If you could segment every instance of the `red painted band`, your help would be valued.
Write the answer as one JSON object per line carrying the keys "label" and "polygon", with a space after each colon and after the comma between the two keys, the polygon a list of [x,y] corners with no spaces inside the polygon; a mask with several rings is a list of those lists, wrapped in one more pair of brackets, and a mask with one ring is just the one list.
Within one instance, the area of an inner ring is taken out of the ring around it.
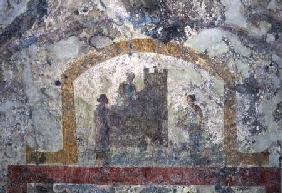
{"label": "red painted band", "polygon": [[[8,166],[9,183],[8,193],[22,193],[26,192],[26,183],[64,183],[85,184],[108,185],[153,185],[214,185],[219,184],[227,186],[265,186],[267,193],[281,193],[281,170],[278,168],[261,168],[257,167],[249,168],[234,168],[229,167],[225,168],[205,167],[184,168],[174,167],[164,168],[148,167],[140,168],[128,167],[124,168],[112,167],[103,168],[55,166]],[[20,186],[17,188],[14,186]]]}

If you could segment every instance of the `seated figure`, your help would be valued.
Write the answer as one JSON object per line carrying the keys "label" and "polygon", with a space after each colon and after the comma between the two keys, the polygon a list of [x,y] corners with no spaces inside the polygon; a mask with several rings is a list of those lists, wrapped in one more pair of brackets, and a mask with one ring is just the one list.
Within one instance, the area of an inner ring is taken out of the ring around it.
{"label": "seated figure", "polygon": [[136,99],[136,87],[133,82],[134,78],[135,78],[135,74],[133,73],[126,73],[127,77],[126,81],[122,82],[119,87],[118,90],[118,104],[121,105],[125,105],[129,103],[131,101]]}

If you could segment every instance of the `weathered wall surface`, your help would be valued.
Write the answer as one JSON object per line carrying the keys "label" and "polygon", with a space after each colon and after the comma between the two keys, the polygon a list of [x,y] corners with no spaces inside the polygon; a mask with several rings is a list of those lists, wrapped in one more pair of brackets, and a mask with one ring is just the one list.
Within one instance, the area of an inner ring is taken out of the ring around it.
{"label": "weathered wall surface", "polygon": [[[41,151],[57,151],[63,148],[61,89],[63,72],[70,67],[70,62],[119,41],[140,38],[150,38],[163,43],[175,42],[185,48],[190,48],[226,66],[228,70],[236,75],[236,116],[238,148],[241,152],[269,152],[269,166],[278,167],[281,154],[282,128],[282,2],[278,0],[177,0],[145,0],[139,1],[133,0],[1,0],[0,5],[0,124],[1,131],[0,140],[0,192],[5,192],[7,187],[7,166],[14,164],[26,164],[25,145]],[[75,81],[74,88],[77,124],[77,136],[79,143],[79,161],[76,165],[95,165],[95,157],[93,151],[95,134],[94,113],[97,97],[102,93],[107,93],[111,104],[116,104],[118,86],[126,79],[126,72],[131,71],[136,74],[134,82],[139,92],[144,86],[142,80],[143,68],[157,66],[169,69],[168,84],[169,140],[178,147],[190,137],[173,127],[176,117],[173,113],[185,105],[185,93],[192,92],[197,96],[197,104],[204,109],[205,125],[207,133],[205,135],[210,148],[208,155],[215,157],[211,163],[221,166],[225,165],[222,148],[223,138],[223,120],[224,82],[191,63],[170,57],[153,54],[142,54],[134,53],[106,61],[87,71]],[[142,162],[140,157],[150,157],[152,153],[138,152],[134,149],[115,150],[112,165],[171,165],[175,160],[169,163],[151,162],[145,159]],[[168,188],[164,192],[184,192],[185,186],[174,191]],[[144,192],[140,189],[136,188],[134,192]],[[185,152],[179,156],[185,159]],[[202,187],[201,192],[209,191]],[[114,190],[119,193],[126,190]],[[156,155],[153,160],[159,159]],[[261,190],[249,190],[253,192]]]}

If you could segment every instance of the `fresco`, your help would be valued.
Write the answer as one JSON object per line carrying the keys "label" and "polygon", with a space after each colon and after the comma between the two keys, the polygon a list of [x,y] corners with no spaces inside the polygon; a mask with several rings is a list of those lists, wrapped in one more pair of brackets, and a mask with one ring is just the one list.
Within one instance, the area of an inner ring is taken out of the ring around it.
{"label": "fresco", "polygon": [[[190,63],[170,57],[153,54],[132,54],[131,56],[125,55],[100,64],[81,75],[75,82],[76,119],[78,128],[78,134],[81,141],[81,162],[91,164],[91,159],[82,155],[88,156],[94,153],[96,145],[107,139],[107,146],[112,148],[112,165],[131,165],[150,166],[154,164],[169,165],[192,165],[194,160],[196,165],[209,162],[218,165],[222,164],[223,156],[219,149],[223,147],[223,106],[224,82],[219,78],[214,77],[204,70]],[[106,129],[108,137],[98,137],[99,129]],[[208,151],[214,153],[214,157],[208,158]]]}
{"label": "fresco", "polygon": [[[67,187],[62,192],[88,191],[97,192],[110,191],[114,192],[123,191],[126,185],[135,192],[141,191],[150,192],[184,191],[177,188],[167,188],[163,185],[181,185],[203,185],[208,186],[209,192],[236,192],[236,185],[255,189],[253,191],[279,192],[281,184],[281,172],[279,168],[271,167],[265,167],[268,163],[268,152],[244,153],[238,151],[235,112],[234,80],[230,71],[222,69],[223,75],[211,68],[213,64],[211,60],[195,53],[181,48],[174,44],[163,45],[148,39],[140,39],[128,42],[124,42],[111,46],[97,54],[96,53],[74,63],[62,75],[64,81],[61,86],[62,90],[62,111],[63,149],[55,152],[45,152],[26,146],[26,159],[28,163],[37,165],[15,166],[10,166],[8,170],[10,183],[7,192],[57,192],[55,183],[61,183]],[[121,185],[121,189],[111,186],[105,189],[95,188],[78,184]],[[148,185],[141,190],[133,189],[134,185]],[[131,53],[125,55],[117,51],[125,47],[124,52]],[[27,185],[33,182],[46,182],[42,184]],[[169,56],[182,52],[177,58]],[[230,167],[239,163],[244,167]],[[197,188],[191,192],[205,191]],[[113,55],[104,55],[111,50]],[[73,163],[81,167],[72,167]],[[254,186],[259,187],[263,186],[262,190]]]}
{"label": "fresco", "polygon": [[85,193],[89,192],[175,193],[281,193],[282,141],[282,108],[282,54],[282,4],[279,0],[97,0],[1,0],[0,6],[0,193]]}

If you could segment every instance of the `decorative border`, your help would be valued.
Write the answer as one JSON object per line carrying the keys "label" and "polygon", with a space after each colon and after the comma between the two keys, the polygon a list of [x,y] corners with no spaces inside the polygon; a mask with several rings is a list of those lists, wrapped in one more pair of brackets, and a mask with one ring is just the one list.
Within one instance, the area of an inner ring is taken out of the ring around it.
{"label": "decorative border", "polygon": [[115,168],[117,167],[101,168],[54,166],[9,166],[8,169],[9,184],[8,189],[8,193],[27,193],[27,183],[61,183],[84,184],[107,185],[215,185],[219,184],[222,186],[264,186],[267,193],[281,193],[281,169],[279,168],[226,168],[203,167],[187,168]]}
{"label": "decorative border", "polygon": [[264,165],[268,164],[268,153],[242,153],[237,150],[237,139],[236,116],[236,107],[235,92],[234,88],[235,84],[235,75],[229,71],[227,66],[221,63],[217,63],[203,54],[198,53],[191,49],[183,47],[179,44],[173,43],[164,44],[150,39],[134,39],[134,40],[118,42],[111,45],[97,52],[92,52],[85,56],[71,63],[69,68],[62,74],[62,83],[61,87],[62,91],[62,116],[63,138],[63,149],[57,152],[39,152],[27,146],[26,151],[26,157],[27,163],[50,163],[73,164],[78,163],[78,150],[76,138],[76,124],[75,117],[74,94],[74,87],[73,82],[82,74],[89,69],[100,63],[115,57],[131,53],[155,53],[173,57],[194,63],[211,74],[224,80],[224,132],[224,149],[226,164],[229,165],[238,165],[242,164],[249,165]]}

